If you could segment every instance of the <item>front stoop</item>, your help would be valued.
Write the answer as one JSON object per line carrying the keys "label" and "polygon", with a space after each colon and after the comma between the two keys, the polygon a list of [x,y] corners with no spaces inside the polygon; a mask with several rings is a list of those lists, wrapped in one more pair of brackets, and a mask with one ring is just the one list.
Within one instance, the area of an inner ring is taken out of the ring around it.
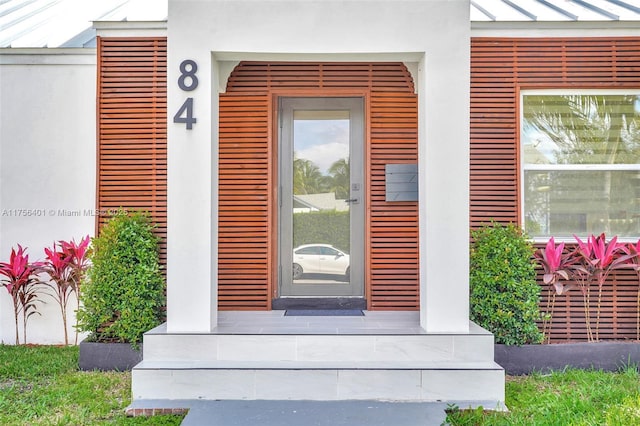
{"label": "front stoop", "polygon": [[[402,403],[382,401],[296,401],[218,400],[214,401],[196,400],[138,400],[133,403],[129,410],[129,415],[148,415],[150,411],[140,407],[154,406],[163,407],[155,411],[159,413],[169,413],[176,407],[185,407],[179,414],[186,414],[182,426],[218,425],[223,426],[272,426],[295,425],[334,426],[391,426],[442,425],[446,420],[447,403],[420,402]],[[463,401],[460,406],[466,406]]]}
{"label": "front stoop", "polygon": [[133,371],[133,394],[135,399],[186,399],[235,400],[380,400],[407,401],[489,400],[504,401],[504,371],[496,363],[466,363],[448,365],[423,363],[388,363],[356,365],[356,363],[268,363],[264,365],[204,362],[191,364],[171,363],[143,363]]}
{"label": "front stoop", "polygon": [[383,331],[333,335],[301,333],[287,334],[168,334],[162,326],[146,334],[144,340],[144,360],[132,370],[132,394],[134,400],[298,400],[337,401],[344,400],[433,401],[493,401],[500,406],[504,400],[504,369],[494,362],[493,336],[473,323],[469,334],[387,334]]}

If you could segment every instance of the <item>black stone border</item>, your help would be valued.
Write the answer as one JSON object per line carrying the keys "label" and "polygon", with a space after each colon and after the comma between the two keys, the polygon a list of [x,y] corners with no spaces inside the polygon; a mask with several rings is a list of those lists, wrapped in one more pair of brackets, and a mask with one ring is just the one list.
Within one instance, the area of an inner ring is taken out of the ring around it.
{"label": "black stone border", "polygon": [[547,373],[551,371],[560,371],[567,367],[583,369],[592,369],[608,371],[618,371],[628,366],[640,366],[640,342],[596,342],[590,343],[582,342],[580,343],[569,343],[511,346],[499,344],[495,344],[494,360],[505,369],[506,374],[513,375],[522,375],[534,372]]}
{"label": "black stone border", "polygon": [[79,346],[79,369],[83,371],[91,371],[95,370],[104,371],[129,371],[137,364],[142,361],[142,344],[138,350],[132,348],[130,344],[126,343],[101,343],[82,341]]}

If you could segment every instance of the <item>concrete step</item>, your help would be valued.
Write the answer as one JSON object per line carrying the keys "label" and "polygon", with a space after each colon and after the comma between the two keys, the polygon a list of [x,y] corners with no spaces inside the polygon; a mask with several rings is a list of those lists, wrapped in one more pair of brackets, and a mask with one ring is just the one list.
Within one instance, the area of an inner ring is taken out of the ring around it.
{"label": "concrete step", "polygon": [[226,360],[241,361],[412,361],[492,361],[494,357],[494,343],[492,335],[485,333],[470,334],[414,335],[392,335],[370,334],[354,335],[283,334],[277,335],[253,334],[185,334],[151,333],[144,336],[144,361],[222,361]]}
{"label": "concrete step", "polygon": [[200,399],[205,400],[303,400],[326,401],[351,400],[435,401],[495,401],[499,403],[504,401],[504,370],[494,362],[493,335],[472,323],[468,333],[427,334],[419,325],[416,313],[369,312],[363,317],[286,317],[280,312],[225,312],[219,319],[218,327],[211,333],[169,333],[164,324],[144,336],[144,361],[132,370],[132,388],[134,400]]}
{"label": "concrete step", "polygon": [[[445,421],[447,404],[443,403],[418,402],[412,403],[407,402],[403,403],[371,400],[359,401],[280,401],[276,400],[264,401],[255,400],[249,401],[158,400],[139,400],[134,402],[126,409],[129,415],[141,415],[175,413],[188,413],[182,422],[182,426],[216,425],[221,426],[272,426],[295,425],[332,426],[416,426],[441,425]],[[466,403],[460,407],[467,407]]]}
{"label": "concrete step", "polygon": [[504,395],[504,370],[492,361],[486,362],[371,361],[367,362],[349,361],[336,362],[282,361],[261,362],[253,361],[221,361],[189,362],[149,361],[145,360],[132,370],[132,391],[134,400],[143,399],[264,400],[383,400],[406,401],[487,400],[503,401]]}

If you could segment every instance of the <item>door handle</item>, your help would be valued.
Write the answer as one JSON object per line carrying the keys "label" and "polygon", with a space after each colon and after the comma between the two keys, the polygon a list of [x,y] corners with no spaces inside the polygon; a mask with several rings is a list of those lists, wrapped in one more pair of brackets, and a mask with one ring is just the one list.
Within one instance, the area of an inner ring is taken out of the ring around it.
{"label": "door handle", "polygon": [[347,203],[359,203],[359,198],[353,198],[349,199],[345,199],[344,201]]}

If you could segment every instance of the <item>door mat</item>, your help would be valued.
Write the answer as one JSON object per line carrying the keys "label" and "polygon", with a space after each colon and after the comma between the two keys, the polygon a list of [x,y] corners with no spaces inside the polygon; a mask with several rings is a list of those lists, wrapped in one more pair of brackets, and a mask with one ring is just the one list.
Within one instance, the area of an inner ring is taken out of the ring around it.
{"label": "door mat", "polygon": [[364,316],[363,311],[358,309],[289,309],[285,311],[285,316]]}

